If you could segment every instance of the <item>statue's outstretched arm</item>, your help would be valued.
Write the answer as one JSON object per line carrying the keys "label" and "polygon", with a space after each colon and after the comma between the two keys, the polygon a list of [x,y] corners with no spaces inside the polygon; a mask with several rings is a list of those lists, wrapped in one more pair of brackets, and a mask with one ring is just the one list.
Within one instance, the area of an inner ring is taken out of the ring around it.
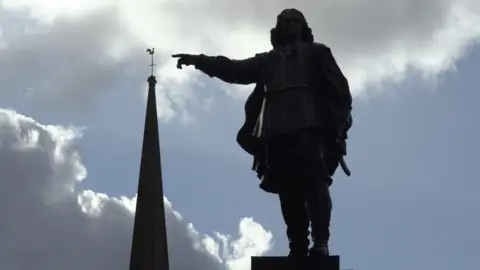
{"label": "statue's outstretched arm", "polygon": [[238,60],[230,59],[224,56],[219,56],[193,55],[179,54],[172,56],[179,58],[178,66],[180,69],[182,64],[195,66],[195,68],[212,77],[216,77],[228,83],[241,84],[249,84],[258,82],[266,59],[267,53],[262,53],[246,59]]}

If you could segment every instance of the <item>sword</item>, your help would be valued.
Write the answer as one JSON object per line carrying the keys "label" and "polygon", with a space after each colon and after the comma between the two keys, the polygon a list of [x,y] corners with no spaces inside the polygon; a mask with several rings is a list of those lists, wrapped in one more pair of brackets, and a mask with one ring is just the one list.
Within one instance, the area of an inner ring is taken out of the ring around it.
{"label": "sword", "polygon": [[347,176],[351,176],[351,172],[346,163],[343,156],[340,159],[340,165],[342,169]]}

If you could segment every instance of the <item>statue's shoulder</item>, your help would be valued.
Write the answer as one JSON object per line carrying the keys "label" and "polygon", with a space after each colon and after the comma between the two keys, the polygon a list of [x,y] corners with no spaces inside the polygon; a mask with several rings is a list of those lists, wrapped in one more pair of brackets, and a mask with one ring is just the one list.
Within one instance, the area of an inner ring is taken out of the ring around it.
{"label": "statue's shoulder", "polygon": [[265,51],[267,52],[263,52],[257,53],[256,52],[255,57],[264,58],[268,56],[271,52],[272,51]]}
{"label": "statue's shoulder", "polygon": [[315,42],[311,45],[314,50],[317,51],[322,52],[331,50],[330,49],[330,47],[323,43]]}

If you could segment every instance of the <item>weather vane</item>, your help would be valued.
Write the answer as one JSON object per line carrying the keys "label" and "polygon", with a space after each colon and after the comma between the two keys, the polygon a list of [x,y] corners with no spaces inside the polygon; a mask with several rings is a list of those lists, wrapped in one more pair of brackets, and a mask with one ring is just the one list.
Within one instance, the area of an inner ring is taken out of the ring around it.
{"label": "weather vane", "polygon": [[148,66],[151,67],[151,74],[153,77],[154,70],[155,69],[153,69],[156,64],[154,64],[154,60],[153,57],[155,49],[153,48],[150,48],[146,49],[146,53],[147,51],[151,56],[151,64]]}

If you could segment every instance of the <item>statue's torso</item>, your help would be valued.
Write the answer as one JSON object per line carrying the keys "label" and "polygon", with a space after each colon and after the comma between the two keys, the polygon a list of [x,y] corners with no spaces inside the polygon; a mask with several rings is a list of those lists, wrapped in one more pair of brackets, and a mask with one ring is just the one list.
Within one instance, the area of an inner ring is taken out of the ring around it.
{"label": "statue's torso", "polygon": [[313,56],[315,48],[314,45],[305,44],[297,46],[293,48],[280,50],[274,50],[270,52],[263,74],[266,96],[263,103],[262,110],[256,130],[255,135],[260,137],[277,135],[297,130],[302,128],[322,125],[321,115],[319,105],[319,97],[318,80],[321,75],[318,66],[315,64]]}

